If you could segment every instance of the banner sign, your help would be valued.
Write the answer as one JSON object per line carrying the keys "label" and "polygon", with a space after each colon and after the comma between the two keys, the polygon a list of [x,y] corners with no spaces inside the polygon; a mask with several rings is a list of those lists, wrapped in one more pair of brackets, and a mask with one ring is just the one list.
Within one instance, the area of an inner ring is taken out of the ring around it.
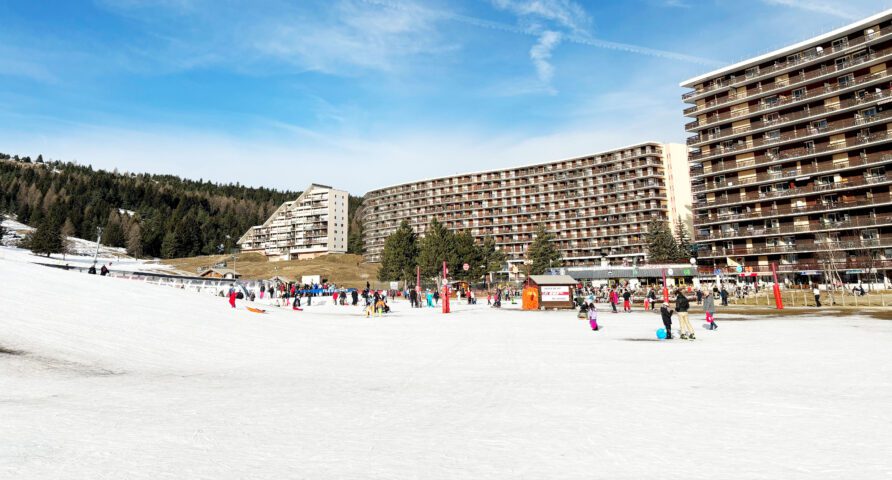
{"label": "banner sign", "polygon": [[541,302],[570,302],[570,286],[541,286]]}

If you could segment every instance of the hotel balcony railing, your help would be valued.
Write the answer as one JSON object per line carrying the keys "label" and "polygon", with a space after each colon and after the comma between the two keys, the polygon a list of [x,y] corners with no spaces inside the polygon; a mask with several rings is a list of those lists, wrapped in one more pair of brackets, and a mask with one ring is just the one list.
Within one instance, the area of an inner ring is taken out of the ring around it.
{"label": "hotel balcony railing", "polygon": [[772,200],[789,197],[796,197],[817,194],[824,194],[835,191],[874,185],[890,182],[891,179],[885,175],[871,175],[858,178],[852,178],[845,181],[826,184],[813,184],[803,187],[767,192],[749,192],[745,195],[730,195],[726,198],[719,198],[704,205],[697,205],[694,210],[703,210],[725,205]]}
{"label": "hotel balcony railing", "polygon": [[736,161],[730,166],[702,173],[706,176],[712,176],[722,172],[727,172],[760,165],[788,162],[817,156],[843,152],[855,148],[862,148],[868,145],[892,140],[892,131],[883,131],[864,136],[860,135],[853,138],[848,138],[846,142],[831,143],[823,146],[812,148],[803,147],[784,151],[776,155],[761,155],[755,158],[742,161]]}
{"label": "hotel balcony railing", "polygon": [[863,198],[845,201],[828,202],[802,206],[780,206],[776,207],[768,206],[757,211],[755,210],[739,213],[723,213],[711,212],[706,215],[700,214],[695,216],[695,225],[702,226],[721,223],[734,222],[740,220],[761,219],[779,216],[796,215],[831,211],[844,209],[867,208],[878,205],[892,203],[892,196],[888,193],[880,193],[868,198]]}
{"label": "hotel balcony railing", "polygon": [[761,245],[750,247],[719,248],[706,250],[701,248],[699,255],[700,258],[753,255],[785,254],[811,252],[843,252],[875,248],[883,248],[892,246],[892,236],[885,236],[875,239],[855,241],[821,242],[796,242],[792,244],[786,244],[773,246]]}
{"label": "hotel balcony railing", "polygon": [[771,228],[752,226],[735,230],[731,229],[711,233],[708,237],[698,236],[696,241],[703,242],[732,239],[736,238],[761,237],[772,235],[798,234],[824,232],[828,231],[867,227],[892,224],[892,216],[864,216],[836,222],[827,221],[813,222],[801,225],[785,225]]}
{"label": "hotel balcony railing", "polygon": [[[758,120],[748,125],[725,130],[717,135],[712,133],[703,132],[699,135],[692,136],[687,139],[687,145],[703,144],[718,140],[739,136],[746,133],[775,128],[779,125],[792,126],[796,121],[807,119],[816,119],[848,109],[865,108],[871,103],[892,97],[892,90],[885,90],[878,92],[867,93],[862,97],[843,100],[837,105],[824,105],[811,107],[784,115],[770,121]],[[701,135],[705,138],[701,141]]]}
{"label": "hotel balcony railing", "polygon": [[710,101],[698,106],[691,107],[684,110],[684,115],[689,116],[693,114],[698,115],[714,109],[765,95],[777,94],[783,91],[799,87],[805,82],[818,79],[825,76],[839,75],[846,71],[858,66],[875,60],[879,60],[892,55],[892,46],[837,65],[823,66],[818,69],[790,77],[788,81],[782,84],[764,85],[739,96],[735,94],[736,90],[731,90],[728,97]]}
{"label": "hotel balcony railing", "polygon": [[685,125],[686,131],[692,131],[733,120],[765,112],[776,110],[807,101],[825,97],[870,83],[885,79],[892,78],[892,74],[889,70],[885,70],[864,75],[849,82],[841,84],[831,84],[813,89],[800,96],[782,96],[778,98],[777,102],[771,103],[764,102],[739,109],[719,114],[715,113],[708,116],[702,125],[696,120]]}
{"label": "hotel balcony railing", "polygon": [[747,83],[754,82],[771,75],[775,75],[782,71],[815,61],[826,59],[830,56],[849,50],[854,50],[865,43],[879,40],[892,33],[892,25],[879,30],[868,36],[864,36],[849,41],[844,45],[837,48],[832,47],[824,48],[820,54],[814,51],[808,54],[801,54],[796,61],[778,61],[774,65],[760,69],[758,73],[750,77],[745,76],[740,79],[733,79],[714,82],[708,86],[693,90],[682,95],[682,100],[687,101],[694,97],[702,95],[728,87],[738,87]]}
{"label": "hotel balcony railing", "polygon": [[809,125],[805,128],[774,137],[756,138],[749,142],[744,142],[728,147],[718,146],[708,154],[695,153],[688,155],[691,161],[701,161],[731,154],[735,155],[749,151],[769,146],[779,146],[786,143],[797,141],[802,141],[806,139],[824,137],[849,130],[877,124],[892,118],[892,109],[869,116],[864,116],[857,114],[854,118],[842,119],[831,122],[820,128]]}

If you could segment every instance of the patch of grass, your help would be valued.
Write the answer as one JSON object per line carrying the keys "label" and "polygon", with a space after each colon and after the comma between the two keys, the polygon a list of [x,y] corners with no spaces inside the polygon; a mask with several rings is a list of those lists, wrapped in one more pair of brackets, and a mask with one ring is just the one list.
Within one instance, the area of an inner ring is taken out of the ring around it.
{"label": "patch of grass", "polygon": [[364,288],[366,281],[376,284],[378,264],[365,263],[360,255],[346,254],[334,254],[324,255],[313,259],[271,262],[261,253],[252,252],[238,255],[237,259],[233,264],[231,255],[204,256],[164,260],[163,263],[171,265],[183,274],[196,275],[199,267],[211,266],[227,260],[229,268],[235,268],[245,280],[256,279],[267,279],[277,276],[298,280],[303,275],[318,275],[341,286],[357,288]]}

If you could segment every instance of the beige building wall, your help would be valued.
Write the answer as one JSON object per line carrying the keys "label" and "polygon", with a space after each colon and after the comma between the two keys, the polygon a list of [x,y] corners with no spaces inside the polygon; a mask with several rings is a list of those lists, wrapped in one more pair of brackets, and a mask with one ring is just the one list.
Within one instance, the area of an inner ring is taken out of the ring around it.
{"label": "beige building wall", "polygon": [[690,170],[686,145],[671,143],[662,145],[665,153],[663,158],[666,177],[669,216],[671,228],[675,231],[675,222],[680,218],[687,227],[689,234],[693,235],[692,196]]}

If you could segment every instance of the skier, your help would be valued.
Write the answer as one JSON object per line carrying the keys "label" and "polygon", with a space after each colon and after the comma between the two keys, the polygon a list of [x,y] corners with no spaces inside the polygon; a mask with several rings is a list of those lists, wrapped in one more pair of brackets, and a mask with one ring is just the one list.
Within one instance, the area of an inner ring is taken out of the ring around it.
{"label": "skier", "polygon": [[94,275],[97,273],[96,269],[95,264],[92,264],[88,270],[88,274],[90,274]]}
{"label": "skier", "polygon": [[627,289],[626,289],[623,294],[623,304],[624,312],[632,313],[631,300],[631,292]]}
{"label": "skier", "polygon": [[703,300],[703,309],[704,309],[709,330],[714,330],[718,327],[714,320],[715,308],[713,293],[708,291],[706,295]]}
{"label": "skier", "polygon": [[355,289],[351,291],[351,296],[352,306],[356,306],[358,303],[358,291]]}
{"label": "skier", "polygon": [[618,295],[615,289],[611,289],[609,295],[609,299],[613,313],[618,313],[617,311]]}
{"label": "skier", "polygon": [[416,308],[419,306],[418,303],[418,292],[414,289],[413,289],[409,291],[409,293],[410,303],[412,308]]}
{"label": "skier", "polygon": [[106,265],[103,265],[100,270],[100,274],[101,276],[105,276],[109,274],[109,270]]}
{"label": "skier", "polygon": [[688,317],[689,303],[688,299],[684,295],[681,290],[677,290],[676,302],[676,306],[675,310],[678,314],[679,318],[680,332],[680,339],[688,339],[695,340],[695,334]]}
{"label": "skier", "polygon": [[703,293],[701,289],[699,287],[696,291],[696,293],[697,305],[701,305],[703,300]]}
{"label": "skier", "polygon": [[660,312],[662,319],[663,324],[666,331],[666,339],[671,339],[673,338],[671,334],[672,318],[674,311],[669,308],[667,303],[662,303]]}
{"label": "skier", "polygon": [[587,313],[591,329],[598,332],[599,328],[597,321],[597,309],[594,303],[588,305]]}
{"label": "skier", "polygon": [[440,295],[439,291],[437,290],[436,289],[433,293],[433,297],[435,305],[436,306],[438,306],[439,305]]}
{"label": "skier", "polygon": [[649,300],[650,304],[650,310],[654,310],[655,308],[656,298],[656,294],[653,288],[649,288],[648,294],[647,296]]}
{"label": "skier", "polygon": [[724,285],[723,285],[720,291],[721,303],[722,306],[728,306],[728,292],[725,287]]}
{"label": "skier", "polygon": [[229,290],[229,303],[233,309],[236,308],[236,302],[237,294],[235,289],[232,285]]}

